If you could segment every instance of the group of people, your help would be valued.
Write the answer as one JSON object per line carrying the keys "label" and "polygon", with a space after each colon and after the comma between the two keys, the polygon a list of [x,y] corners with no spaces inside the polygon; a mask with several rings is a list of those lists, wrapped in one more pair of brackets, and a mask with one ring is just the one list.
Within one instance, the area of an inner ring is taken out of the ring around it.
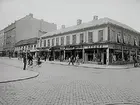
{"label": "group of people", "polygon": [[75,62],[78,66],[80,64],[79,60],[79,56],[77,55],[75,58],[72,54],[71,58],[70,56],[68,60],[68,64],[69,66],[71,62],[73,66]]}
{"label": "group of people", "polygon": [[[31,66],[33,65],[33,57],[31,53],[27,54],[25,54],[27,53],[23,54],[23,61],[24,65],[23,70],[26,70],[27,61],[28,63],[28,65]],[[38,54],[37,59],[37,65],[40,65],[41,64],[40,57]]]}

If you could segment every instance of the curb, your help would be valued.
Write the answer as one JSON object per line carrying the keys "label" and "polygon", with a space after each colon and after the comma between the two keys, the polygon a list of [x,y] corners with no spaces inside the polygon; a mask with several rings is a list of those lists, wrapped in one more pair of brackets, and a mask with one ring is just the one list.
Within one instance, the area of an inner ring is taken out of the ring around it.
{"label": "curb", "polygon": [[[130,67],[122,68],[107,68],[95,67],[82,66],[73,65],[73,67],[77,67],[88,68],[101,69],[130,69]],[[62,64],[50,62],[45,62],[47,63],[59,65],[69,66],[71,65]]]}
{"label": "curb", "polygon": [[25,78],[16,79],[4,81],[1,81],[0,83],[4,83],[13,82],[24,80],[25,80],[37,77],[39,74],[40,73],[35,72],[38,73],[34,76],[29,77]]}

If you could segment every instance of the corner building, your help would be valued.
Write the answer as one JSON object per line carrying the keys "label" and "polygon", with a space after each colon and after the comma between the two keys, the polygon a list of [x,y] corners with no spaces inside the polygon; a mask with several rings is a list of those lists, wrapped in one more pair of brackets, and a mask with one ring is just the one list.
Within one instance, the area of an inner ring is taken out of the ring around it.
{"label": "corner building", "polygon": [[63,24],[62,29],[51,32],[49,32],[40,37],[40,39],[38,43],[38,48],[40,52],[44,52],[50,56],[52,56],[55,60],[59,60],[62,55],[65,61],[66,60],[72,55],[74,56],[79,55],[80,61],[86,63],[92,63],[109,65],[110,64],[121,64],[132,63],[133,61],[132,55],[136,55],[137,57],[140,46],[140,33],[136,31],[130,27],[126,25],[116,21],[108,18],[104,18],[98,19],[98,16],[94,16],[92,21],[91,21],[87,23],[82,23],[82,20],[78,19],[77,21],[77,25],[71,27],[65,28]]}

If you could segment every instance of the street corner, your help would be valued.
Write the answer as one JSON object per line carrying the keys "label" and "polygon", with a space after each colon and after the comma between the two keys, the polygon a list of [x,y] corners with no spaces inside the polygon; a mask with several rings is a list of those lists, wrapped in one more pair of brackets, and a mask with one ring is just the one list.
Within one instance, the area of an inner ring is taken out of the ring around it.
{"label": "street corner", "polygon": [[18,68],[12,67],[10,67],[10,70],[8,67],[4,67],[4,70],[0,70],[0,83],[4,83],[11,82],[19,81],[29,79],[37,77],[39,74],[38,72],[31,71],[27,70],[23,70]]}

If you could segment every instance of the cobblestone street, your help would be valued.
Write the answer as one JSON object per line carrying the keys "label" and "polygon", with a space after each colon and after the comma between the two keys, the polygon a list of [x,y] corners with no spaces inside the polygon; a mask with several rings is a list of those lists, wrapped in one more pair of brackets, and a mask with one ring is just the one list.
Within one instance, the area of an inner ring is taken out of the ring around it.
{"label": "cobblestone street", "polygon": [[43,63],[36,71],[40,73],[38,77],[21,81],[12,82],[4,83],[0,83],[0,105],[100,105],[118,103],[140,103],[140,85],[138,81],[140,80],[140,73],[139,68],[123,69],[99,69],[87,68],[68,66],[59,65],[46,63]]}

